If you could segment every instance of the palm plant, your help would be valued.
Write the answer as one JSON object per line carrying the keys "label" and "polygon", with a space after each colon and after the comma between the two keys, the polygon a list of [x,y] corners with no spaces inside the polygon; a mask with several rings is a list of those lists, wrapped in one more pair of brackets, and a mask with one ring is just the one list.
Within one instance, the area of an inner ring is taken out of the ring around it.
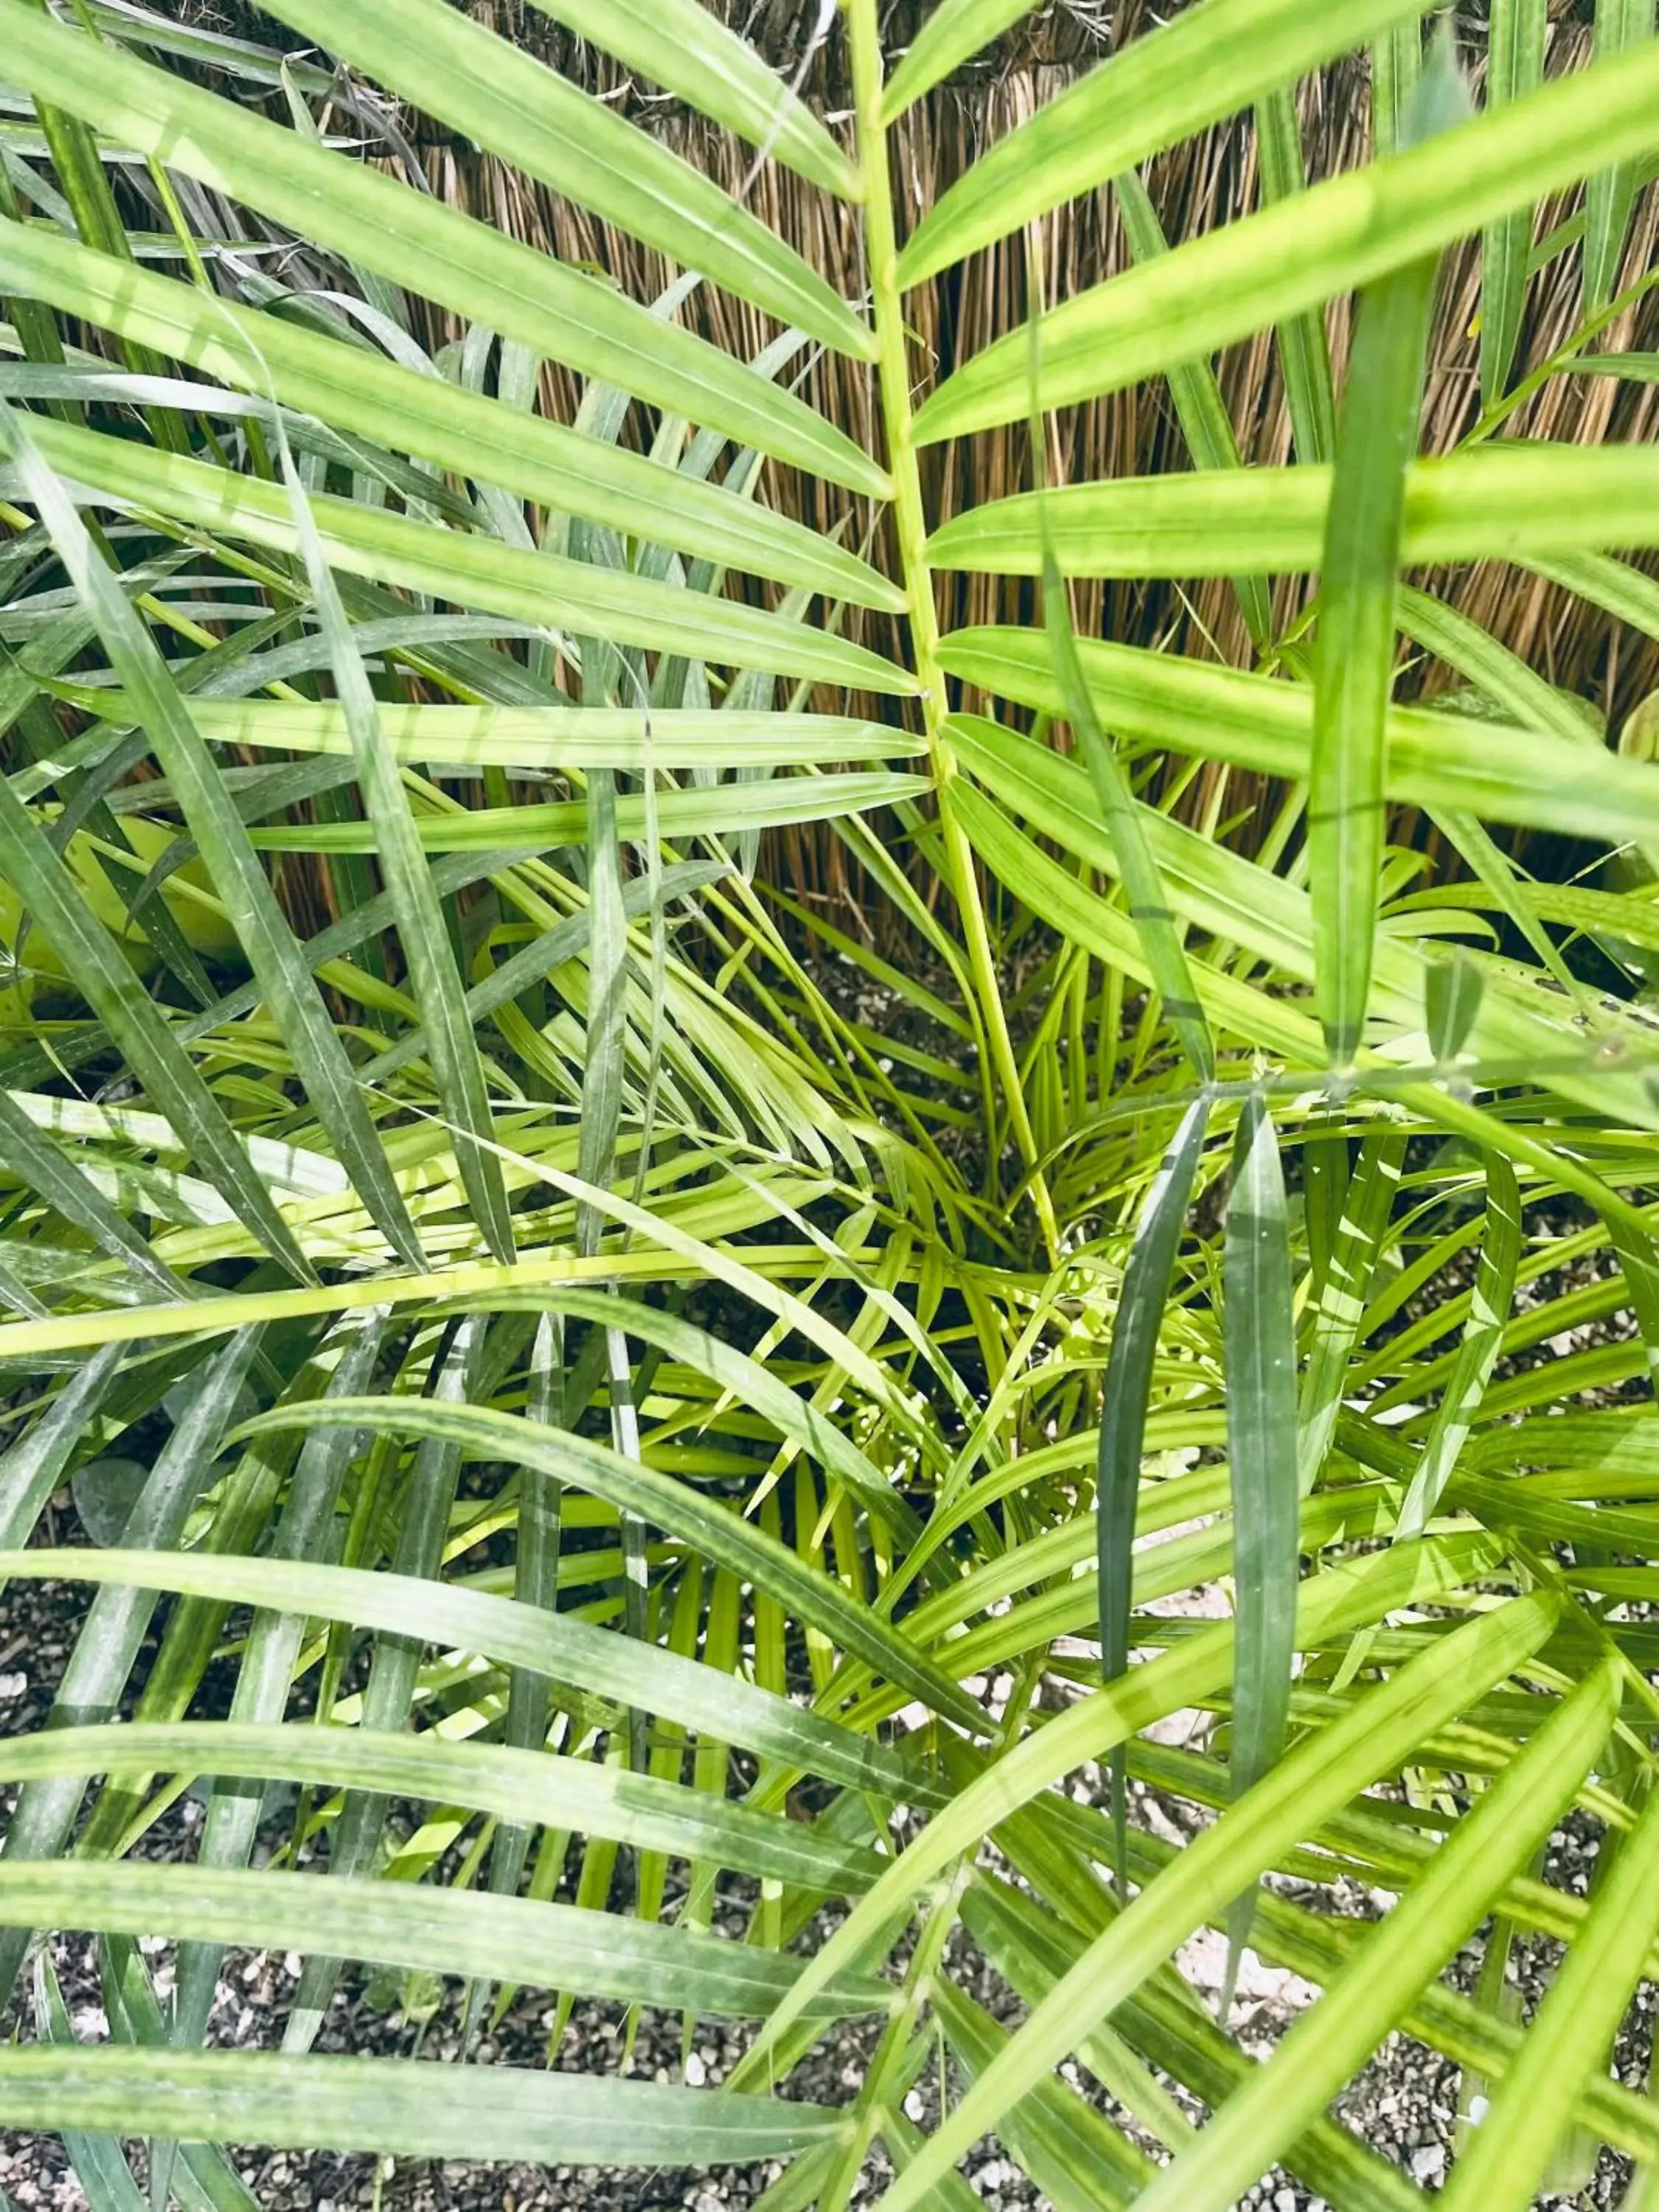
{"label": "palm plant", "polygon": [[[49,1728],[0,1744],[16,1801],[0,1859],[0,1981],[17,1985],[39,1929],[98,1938],[110,2033],[83,2045],[38,1953],[26,2039],[0,2051],[7,2124],[62,2131],[92,2203],[138,2201],[121,2138],[148,2136],[154,2199],[249,2203],[224,2142],[610,2165],[781,2160],[769,2205],[844,2206],[879,2145],[890,2209],[969,2201],[957,2163],[990,2132],[1057,2206],[1225,2207],[1277,2160],[1334,2207],[1406,2207],[1421,2191],[1328,2109],[1389,2035],[1415,2036],[1485,2085],[1452,2197],[1517,2208],[1588,2142],[1659,2157],[1659,2106],[1607,2076],[1607,2051],[1659,1939],[1652,1654],[1659,1313],[1652,1024],[1631,979],[1656,935],[1650,868],[1540,881],[1516,832],[1566,834],[1601,859],[1659,852],[1659,785],[1644,739],[1609,750],[1573,701],[1401,572],[1505,560],[1659,637],[1659,586],[1626,556],[1659,543],[1659,450],[1559,447],[1513,435],[1527,399],[1556,375],[1652,376],[1652,355],[1599,349],[1659,276],[1623,267],[1632,203],[1659,143],[1652,7],[1599,0],[1594,67],[1545,85],[1542,6],[1493,0],[1486,112],[1412,0],[1201,0],[1058,94],[912,222],[889,157],[906,108],[1025,12],[1022,0],[939,0],[902,56],[884,57],[877,0],[843,0],[849,127],[832,131],[699,0],[534,0],[862,225],[868,292],[849,301],[746,207],[614,110],[439,0],[276,0],[268,13],[341,71],[88,0],[69,20],[0,0],[3,519],[5,988],[0,1576],[67,1577],[94,1590]],[[345,1960],[462,1980],[469,2035],[513,1985],[603,1996],[757,2023],[736,2079],[719,2087],[313,2051]],[[773,319],[775,341],[738,360],[681,325],[690,276],[639,301],[446,205],[330,129],[380,113],[374,84]],[[1232,578],[1255,654],[1249,670],[1075,633],[1077,580]],[[1047,483],[1052,412],[1164,378],[1195,465],[1158,479]],[[1030,319],[923,383],[906,295],[1022,229],[1033,236]],[[1265,204],[1246,220],[1167,247],[1139,165],[1253,102]],[[767,830],[830,823],[926,956],[900,972],[761,879]],[[1484,232],[1480,410],[1454,453],[1415,450],[1437,256]],[[1169,1963],[1209,1923],[1324,1990],[1261,2069]],[[1304,187],[1296,81],[1370,40],[1380,159]],[[282,2053],[210,2046],[215,1984],[227,1945],[306,1954]],[[1212,358],[1271,329],[1284,367],[1295,463],[1243,468]],[[926,449],[1030,419],[1030,489],[945,519],[923,497]],[[1044,217],[1111,190],[1137,265],[1080,296],[1041,301]],[[1568,345],[1513,380],[1530,270],[1583,242],[1584,315]],[[112,1455],[138,1461],[106,1548],[31,1541],[63,1484],[109,1485]],[[870,2058],[849,2107],[777,2093],[828,2025],[867,2015]],[[943,629],[940,577],[1030,579],[1026,625]],[[814,411],[804,380],[815,349],[868,366],[878,432]],[[1566,1945],[1553,1989],[1524,2032],[1499,2001],[1517,1935]],[[1538,1879],[1539,1848],[1575,1806],[1602,1836],[1589,1896]],[[1462,678],[1461,712],[1395,704],[1399,635]],[[821,954],[854,964],[916,1021],[903,1036],[830,1000]],[[1376,1927],[1308,1909],[1277,1877],[1392,1892]],[[1133,1815],[1131,1787],[1183,1802],[1201,1829],[1178,1853]],[[190,1864],[146,1850],[192,1782],[207,1808]],[[1012,2032],[963,1986],[966,1942],[1024,2008]],[[256,1870],[265,1785],[301,1786],[292,1829]],[[827,534],[768,502],[781,470],[820,485]],[[1240,773],[1281,794],[1243,846],[1228,812]],[[942,2051],[950,2100],[924,2136],[904,2098]],[[546,362],[585,380],[574,425],[537,410]],[[1359,320],[1339,380],[1322,308],[1357,291]],[[1582,209],[1533,245],[1534,208],[1588,178]],[[410,293],[453,319],[435,358],[415,339]],[[904,617],[900,659],[859,641],[865,611]],[[1199,1750],[1147,1733],[1191,1708],[1214,1717]],[[1409,808],[1460,869],[1389,839]],[[227,1717],[200,1717],[215,1656],[234,1663]],[[1224,1583],[1226,1620],[1154,1608]],[[744,1942],[712,1932],[721,1888],[750,1907]],[[1476,1995],[1439,1976],[1484,1929]],[[799,1945],[828,1899],[850,1908],[809,1959]],[[170,1995],[134,1938],[178,1943]]]}

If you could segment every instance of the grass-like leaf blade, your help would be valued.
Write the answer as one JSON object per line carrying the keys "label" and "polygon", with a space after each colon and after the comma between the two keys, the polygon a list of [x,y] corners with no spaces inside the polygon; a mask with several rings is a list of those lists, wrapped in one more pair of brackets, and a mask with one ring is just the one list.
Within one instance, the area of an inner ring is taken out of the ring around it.
{"label": "grass-like leaf blade", "polygon": [[[1296,456],[1300,462],[1316,464],[1330,459],[1335,440],[1334,398],[1328,333],[1322,312],[1313,308],[1280,325],[1278,335]],[[1271,89],[1258,100],[1255,115],[1263,204],[1268,205],[1294,198],[1306,188],[1300,125],[1293,88],[1287,85]],[[1410,37],[1419,35],[1414,23],[1402,27]]]}
{"label": "grass-like leaf blade", "polygon": [[[1514,210],[1486,229],[1482,250],[1480,310],[1480,386],[1483,405],[1490,409],[1506,391],[1522,324],[1532,224],[1530,210]],[[1493,0],[1489,22],[1486,103],[1491,109],[1534,91],[1542,80],[1547,27],[1547,0]]]}
{"label": "grass-like leaf blade", "polygon": [[132,146],[398,283],[417,274],[422,291],[460,316],[710,428],[878,497],[887,490],[886,473],[847,436],[791,394],[607,286],[392,179],[124,52],[33,12],[22,0],[3,0],[9,77]]}
{"label": "grass-like leaf blade", "polygon": [[[1231,1764],[1236,1794],[1241,1798],[1274,1765],[1285,1747],[1294,1656],[1298,1551],[1297,1407],[1291,1255],[1285,1193],[1277,1133],[1264,1103],[1256,1096],[1247,1100],[1237,1123],[1224,1241],[1224,1334],[1233,1519],[1236,1632]],[[1230,1957],[1224,1993],[1224,2014],[1250,1922],[1253,1897],[1245,1895],[1230,1914]]]}
{"label": "grass-like leaf blade", "polygon": [[1521,1200],[1514,1170],[1507,1158],[1490,1150],[1484,1156],[1486,1226],[1480,1244],[1469,1316],[1453,1371],[1445,1387],[1397,1525],[1400,1538],[1420,1534],[1437,1507],[1474,1423],[1502,1346],[1503,1333],[1513,1304],[1522,1246]]}
{"label": "grass-like leaf blade", "polygon": [[[1384,823],[1386,720],[1394,672],[1395,613],[1406,465],[1417,449],[1428,333],[1438,264],[1431,258],[1390,273],[1366,292],[1361,302],[1343,396],[1322,559],[1319,621],[1314,648],[1315,714],[1308,809],[1317,1005],[1331,1059],[1339,1071],[1351,1068],[1360,1045],[1370,994]],[[1419,106],[1426,117],[1443,68],[1455,76],[1455,64],[1435,64],[1419,88]]]}
{"label": "grass-like leaf blade", "polygon": [[1324,1996],[1301,2017],[1265,2065],[1212,2122],[1193,2148],[1168,2168],[1143,2199],[1146,2212],[1225,2212],[1270,2161],[1275,2147],[1312,2120],[1413,1997],[1481,1922],[1506,1883],[1519,1873],[1579,1788],[1606,1739],[1616,1707],[1616,1662],[1604,1658],[1589,1671],[1464,1817],[1399,1904]]}
{"label": "grass-like leaf blade", "polygon": [[747,2162],[784,2154],[835,2133],[842,2124],[838,2111],[799,2102],[537,2069],[376,2058],[344,2059],[218,2050],[185,2053],[118,2045],[64,2051],[49,2045],[0,2050],[0,2097],[11,2123],[24,2129],[73,2128],[121,2135],[139,2111],[156,2135],[373,2151],[412,2158],[473,2159],[483,2143],[494,2160],[646,2167]]}
{"label": "grass-like leaf blade", "polygon": [[[934,2182],[1074,2047],[1085,2027],[1109,2016],[1200,1922],[1220,1911],[1291,1838],[1304,1834],[1322,1806],[1333,1810],[1417,1747],[1438,1715],[1449,1719],[1536,1650],[1558,1617],[1556,1600],[1536,1595],[1514,1601],[1466,1626],[1353,1702],[1343,1717],[1315,1734],[1194,1841],[1158,1880],[1146,1887],[1030,2014],[1022,2028],[931,2136],[924,2151],[884,2199],[888,2212],[914,2212]],[[1276,2110],[1265,2166],[1277,2144],[1300,2133],[1314,2113]],[[1603,1669],[1594,1704],[1603,1736],[1608,1721],[1608,1674]],[[1164,2193],[1164,2212],[1187,2199],[1170,2197],[1161,2179],[1146,2196],[1148,2204]],[[1199,2149],[1209,2145],[1221,2124],[1218,2117],[1200,2137]],[[1263,2136],[1256,2125],[1245,2148],[1260,2148]],[[1581,1766],[1569,1784],[1569,1796],[1585,1770]]]}
{"label": "grass-like leaf blade", "polygon": [[[1208,1123],[1208,1103],[1201,1098],[1185,1110],[1143,1206],[1123,1279],[1103,1387],[1097,1468],[1097,1550],[1102,1673],[1109,1682],[1127,1668],[1137,1500],[1141,1479],[1146,1420],[1160,1332]],[[1126,1774],[1121,1747],[1113,1755],[1112,1804],[1120,1894],[1126,1893]]]}
{"label": "grass-like leaf blade", "polygon": [[[1587,180],[1583,307],[1587,317],[1595,314],[1607,303],[1616,287],[1638,182],[1633,166],[1627,162],[1598,171]],[[1596,0],[1594,39],[1596,60],[1613,68],[1643,42],[1655,39],[1655,12],[1650,0]]]}
{"label": "grass-like leaf blade", "polygon": [[1045,621],[1065,712],[1073,728],[1117,857],[1131,920],[1141,939],[1153,981],[1189,1063],[1201,1083],[1214,1074],[1214,1048],[1172,907],[1141,822],[1140,810],[1111,738],[1103,726],[1081,665],[1064,583],[1052,564],[1046,564],[1043,582]]}
{"label": "grass-like leaf blade", "polygon": [[324,45],[472,143],[656,248],[671,262],[694,270],[833,349],[868,361],[875,352],[870,328],[801,257],[702,171],[522,48],[438,0],[404,0],[392,15],[373,0],[272,0],[271,12],[295,30]]}
{"label": "grass-like leaf blade", "polygon": [[[1659,45],[1644,45],[1618,61],[1553,82],[1532,95],[1373,167],[1328,179],[1293,199],[1182,244],[1162,260],[1127,271],[1053,309],[1044,319],[1040,400],[1045,411],[1124,388],[1176,362],[1211,353],[1336,295],[1410,266],[1497,217],[1572,184],[1597,162],[1634,156],[1651,147],[1659,90]],[[1000,337],[953,373],[918,410],[914,429],[919,443],[931,443],[1022,417],[1028,410],[1029,336],[1019,329]]]}
{"label": "grass-like leaf blade", "polygon": [[[501,1163],[495,1149],[484,1066],[465,1003],[465,988],[398,765],[383,739],[374,695],[312,517],[309,501],[289,448],[283,447],[282,467],[314,605],[328,643],[335,688],[350,738],[358,784],[374,833],[374,845],[397,916],[399,938],[426,1038],[426,1048],[453,1142],[459,1173],[481,1234],[494,1258],[507,1265],[514,1258],[514,1236]],[[425,1265],[411,1230],[411,1265]]]}

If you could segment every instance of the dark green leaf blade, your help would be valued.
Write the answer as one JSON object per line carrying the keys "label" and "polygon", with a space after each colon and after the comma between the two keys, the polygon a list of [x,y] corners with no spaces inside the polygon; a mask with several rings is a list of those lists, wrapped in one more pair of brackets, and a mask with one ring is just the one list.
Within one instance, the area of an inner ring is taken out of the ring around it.
{"label": "dark green leaf blade", "polygon": [[[1188,1109],[1164,1158],[1144,1206],[1125,1272],[1103,1388],[1096,1474],[1102,1676],[1109,1682],[1127,1669],[1136,1513],[1152,1370],[1174,1268],[1207,1127],[1209,1104],[1202,1097]],[[1113,1755],[1112,1802],[1120,1895],[1127,1893],[1126,1771],[1122,1746]]]}
{"label": "dark green leaf blade", "polygon": [[[1277,1133],[1263,1101],[1255,1096],[1246,1103],[1237,1127],[1224,1244],[1224,1345],[1234,1533],[1236,1638],[1231,1768],[1235,1794],[1241,1797],[1276,1764],[1285,1746],[1295,1645],[1298,1513],[1297,1378],[1288,1213]],[[1232,1910],[1224,2015],[1251,1917],[1253,1897],[1248,1895]]]}
{"label": "dark green leaf blade", "polygon": [[82,600],[97,621],[106,649],[184,811],[319,1117],[326,1127],[369,1213],[406,1266],[423,1267],[422,1249],[339,1038],[230,796],[152,637],[89,535],[66,490],[14,416],[2,434]]}
{"label": "dark green leaf blade", "polygon": [[[462,1181],[484,1242],[495,1260],[509,1265],[514,1257],[514,1242],[501,1161],[495,1148],[483,1066],[441,909],[399,769],[381,729],[373,690],[346,616],[291,453],[284,440],[280,454],[301,552],[317,611],[329,643],[334,684],[349,729],[359,785],[375,835],[375,848],[397,915],[398,931]],[[410,1224],[405,1250],[410,1265],[425,1266]],[[303,969],[302,957],[293,945],[294,961]]]}

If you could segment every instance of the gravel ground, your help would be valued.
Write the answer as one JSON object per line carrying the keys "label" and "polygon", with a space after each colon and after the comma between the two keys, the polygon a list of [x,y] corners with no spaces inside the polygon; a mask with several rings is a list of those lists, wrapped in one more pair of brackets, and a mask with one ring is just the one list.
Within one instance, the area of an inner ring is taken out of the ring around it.
{"label": "gravel ground", "polygon": [[[257,2203],[270,2212],[341,2212],[357,2206],[408,2212],[742,2212],[776,2176],[777,2167],[632,2173],[413,2161],[246,2148],[233,2156]],[[1394,2035],[1340,2100],[1337,2111],[1358,2136],[1432,2192],[1449,2170],[1460,2089],[1459,2068],[1408,2038]],[[459,1989],[411,1990],[361,1969],[345,1977],[318,2040],[321,2050],[454,2060],[462,2055]],[[41,1727],[82,1612],[85,1591],[69,1586],[15,1582],[0,1595],[0,1735]],[[681,2079],[682,2027],[678,2015],[642,2014],[629,2045],[622,2007],[587,2002],[575,2007],[553,2061],[561,2069]],[[228,1957],[213,2019],[215,2041],[242,2047],[276,2047],[294,1991],[297,1956],[241,1953]],[[0,2189],[16,2208],[79,2208],[88,2202],[58,2141],[0,2128]],[[1250,1954],[1242,1977],[1233,2025],[1244,2048],[1262,2057],[1316,1993],[1298,1977],[1260,1963]],[[827,2035],[793,2078],[795,2094],[824,2104],[845,2102],[855,2095],[879,2022],[846,2022]],[[523,1993],[466,2055],[512,2065],[544,2065],[555,2013],[544,1990]],[[55,1940],[52,1954],[76,2031],[90,2039],[106,2032],[94,1947],[74,1936]],[[1021,2168],[989,2142],[965,2162],[969,2182],[990,2212],[1046,2204]],[[1629,2165],[1603,2150],[1593,2171],[1562,2173],[1537,2210],[1591,2212],[1619,2203]],[[1552,1836],[1544,1876],[1557,1887],[1583,1893],[1597,1849],[1594,1826],[1575,1816]],[[1022,2009],[958,1929],[948,1956],[953,1979],[999,2019],[1013,2025]],[[742,2029],[704,2022],[693,2045],[686,2074],[693,2082],[719,2083],[741,2055]],[[1542,1941],[1517,1942],[1510,1962],[1510,1996],[1524,2019],[1545,1988],[1559,1948]],[[1614,2055],[1620,2078],[1638,2089],[1645,2082],[1654,1992],[1644,1989]],[[1336,1891],[1284,1881],[1279,1885],[1304,1905],[1374,1918],[1389,1900],[1349,1884]],[[155,1856],[190,1856],[203,1814],[187,1797],[144,1839]],[[1321,2200],[1276,2170],[1240,2201],[1275,2212],[1321,2212]],[[1225,1951],[1221,1938],[1205,1931],[1182,1948],[1178,1962],[1190,1982],[1214,1997]],[[1200,1817],[1192,1807],[1139,1790],[1139,1821],[1175,1841]],[[1504,1364],[1509,1372],[1625,1333],[1603,1321]],[[931,2069],[906,2098],[906,2112],[924,2130],[937,2118],[938,2078]],[[749,1901],[735,1883],[716,1908],[726,1932],[741,1933]],[[74,1511],[57,1510],[39,1531],[44,1541],[80,1540]],[[161,1993],[171,1985],[171,1946],[158,1941],[143,1946]],[[1457,1986],[1472,1988],[1481,1953],[1477,1941],[1448,1970]],[[232,1680],[228,1668],[210,1678],[198,1711],[222,1710]],[[878,2154],[853,2202],[872,2203],[890,2177]],[[1591,1280],[1608,1262],[1600,1255],[1573,1269],[1574,1281]],[[1068,2063],[1066,2078],[1111,2109],[1087,2077]],[[1197,1592],[1174,1602],[1181,1611],[1212,1609]],[[1633,1387],[1615,1385],[1590,1400],[1612,1403]],[[1081,1785],[1104,1796],[1103,1778],[1084,1774]],[[16,2031],[16,2013],[0,2016],[0,2034]],[[272,1845],[288,1834],[279,1818],[267,1832]],[[1449,1280],[1419,1295],[1429,1301],[1454,1286]]]}
{"label": "gravel ground", "polygon": [[[775,2178],[777,2167],[633,2173],[411,2161],[246,2148],[233,2156],[256,2201],[269,2212],[333,2212],[374,2205],[391,2212],[741,2212]],[[1345,2094],[1337,2109],[1356,2133],[1431,2191],[1448,2172],[1457,2106],[1459,2069],[1411,2039],[1395,2035]],[[361,1970],[346,1978],[318,2044],[324,2050],[454,2060],[462,2055],[459,1990],[406,1991]],[[42,1724],[78,1618],[81,1592],[58,1585],[14,1583],[0,1601],[0,1729],[9,1733]],[[619,2071],[665,2081],[680,2078],[680,2018],[646,2013],[629,2050],[622,2007],[586,2002],[575,2008],[554,2062],[564,2071]],[[294,1990],[297,1956],[240,1953],[228,1959],[214,2017],[215,2040],[243,2047],[276,2046]],[[0,2129],[0,2186],[20,2212],[69,2212],[87,2201],[57,2140]],[[1245,2048],[1261,2057],[1316,1994],[1307,1982],[1247,1956],[1234,2023]],[[798,2094],[830,2104],[854,2096],[879,2023],[845,2023],[821,2043],[794,2079]],[[522,1995],[469,2055],[511,2065],[544,2064],[554,2014],[545,1991]],[[76,2031],[90,2039],[106,2031],[94,1947],[76,1936],[56,1940],[52,1957]],[[969,2182],[990,2212],[1046,2203],[1015,2162],[988,2142],[966,2163]],[[958,1929],[949,1958],[954,1978],[1001,2021],[1017,2022],[1021,2008]],[[1575,1819],[1552,1838],[1547,1879],[1583,1891],[1595,1848],[1593,1830]],[[693,2082],[719,2083],[741,2055],[741,2030],[704,2022],[687,2069]],[[1540,2197],[1539,2207],[1611,2208],[1623,2189],[1626,2163],[1604,2152],[1593,2176],[1571,2176],[1577,2192]],[[1275,2212],[1319,2212],[1320,2200],[1277,2170],[1240,2201]],[[201,1820],[200,1805],[185,1798],[146,1841],[156,1855],[188,1856]],[[1178,1962],[1195,1987],[1214,1995],[1225,1946],[1207,1931],[1184,1946]],[[1537,2001],[1554,1947],[1517,1945],[1513,1991],[1524,2013]],[[1386,1900],[1349,1885],[1342,1893],[1284,1882],[1298,1901],[1373,1917]],[[1194,1823],[1194,1808],[1141,1793],[1137,1819],[1172,1839]],[[1621,2079],[1642,2086],[1650,2021],[1633,2019],[1618,2055]],[[938,2082],[931,2072],[909,2093],[906,2110],[925,2129],[936,2118]],[[156,1940],[143,1946],[161,1992],[171,1984],[171,1946]],[[872,2203],[889,2176],[876,2159],[853,2202]],[[745,1900],[736,1889],[720,1908],[729,1933],[741,1930]],[[1474,1945],[1449,1970],[1452,1980],[1469,1987],[1479,1963]],[[1067,2077],[1087,2090],[1089,2080],[1068,2066]]]}

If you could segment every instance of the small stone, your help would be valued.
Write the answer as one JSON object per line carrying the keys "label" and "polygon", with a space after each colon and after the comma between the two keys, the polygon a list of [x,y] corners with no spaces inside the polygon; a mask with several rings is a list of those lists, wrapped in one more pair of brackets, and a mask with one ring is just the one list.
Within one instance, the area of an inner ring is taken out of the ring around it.
{"label": "small stone", "polygon": [[1437,2142],[1417,2148],[1410,2154],[1409,2166],[1413,2178],[1419,2183],[1437,2182],[1443,2178],[1446,2162],[1446,2153],[1443,2146]]}
{"label": "small stone", "polygon": [[698,2051],[693,2051],[686,2057],[684,2069],[685,2085],[696,2088],[703,2087],[707,2080],[707,2069],[703,2059]]}
{"label": "small stone", "polygon": [[1297,2212],[1297,2201],[1294,2190],[1287,2185],[1276,2190],[1272,2201],[1275,2212]]}
{"label": "small stone", "polygon": [[28,1687],[28,1676],[25,1671],[0,1673],[0,1701],[11,1701],[21,1698]]}

